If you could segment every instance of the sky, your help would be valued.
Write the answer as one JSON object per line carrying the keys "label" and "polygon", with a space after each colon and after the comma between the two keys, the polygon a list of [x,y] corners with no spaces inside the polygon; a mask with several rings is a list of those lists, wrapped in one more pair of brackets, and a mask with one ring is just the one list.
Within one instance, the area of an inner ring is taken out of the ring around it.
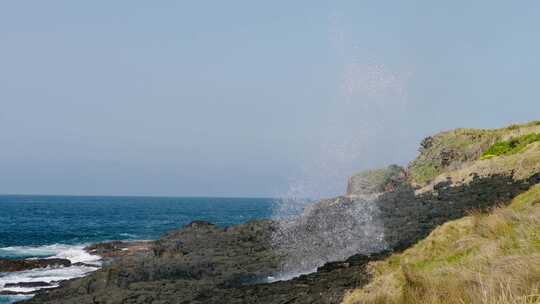
{"label": "sky", "polygon": [[152,195],[161,196],[325,197],[344,193],[347,177],[355,172],[393,164],[405,165],[416,156],[418,144],[424,136],[458,127],[491,128],[540,119],[540,41],[537,36],[540,25],[540,3],[536,1],[216,1],[31,1],[7,0],[0,3],[0,194]]}

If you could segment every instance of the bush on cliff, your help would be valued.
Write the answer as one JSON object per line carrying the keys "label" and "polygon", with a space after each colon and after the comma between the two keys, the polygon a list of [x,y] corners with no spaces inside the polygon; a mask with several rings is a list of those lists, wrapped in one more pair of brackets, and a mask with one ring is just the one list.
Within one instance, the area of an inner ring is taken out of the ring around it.
{"label": "bush on cliff", "polygon": [[427,238],[402,253],[393,255],[383,261],[375,262],[368,266],[372,275],[371,283],[348,294],[344,300],[344,304],[397,303],[459,304],[468,303],[497,304],[510,303],[521,304],[540,303],[540,184],[514,199],[509,206],[496,208],[489,214],[473,214],[464,218],[447,223],[434,230]]}
{"label": "bush on cliff", "polygon": [[511,140],[497,142],[484,152],[481,157],[482,160],[488,159],[494,157],[506,155],[511,155],[519,153],[525,150],[529,144],[540,141],[540,134],[536,133],[532,133],[518,137],[510,139]]}

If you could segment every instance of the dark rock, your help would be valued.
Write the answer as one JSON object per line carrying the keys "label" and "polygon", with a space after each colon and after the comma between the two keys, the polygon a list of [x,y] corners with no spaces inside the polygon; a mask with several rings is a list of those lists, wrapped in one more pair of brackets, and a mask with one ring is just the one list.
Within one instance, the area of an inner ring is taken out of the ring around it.
{"label": "dark rock", "polygon": [[3,286],[7,288],[16,287],[29,288],[44,287],[48,287],[52,286],[52,284],[47,282],[20,282],[16,283],[7,283]]}
{"label": "dark rock", "polygon": [[18,291],[16,292],[12,291],[8,291],[2,290],[4,291],[0,291],[0,295],[10,296],[13,295],[32,295],[36,292],[22,292]]}
{"label": "dark rock", "polygon": [[98,267],[98,265],[85,263],[81,262],[76,262],[78,263],[73,263],[72,266],[76,266],[91,267]]}
{"label": "dark rock", "polygon": [[[151,251],[151,244],[154,242],[142,241],[125,242],[123,241],[112,241],[114,242],[100,243],[94,244],[85,248],[85,250],[92,254],[97,255],[105,259],[105,264],[109,264],[115,260],[126,256],[135,255],[142,255],[146,254]],[[95,265],[87,264],[80,266],[86,266],[95,267]]]}
{"label": "dark rock", "polygon": [[0,272],[12,272],[28,270],[37,268],[56,267],[66,267],[71,266],[71,262],[67,259],[61,259],[53,258],[51,259],[39,259],[27,260],[5,259],[0,259]]}
{"label": "dark rock", "polygon": [[186,228],[199,228],[211,226],[215,226],[214,224],[210,223],[211,222],[196,220],[198,221],[193,221],[190,223],[184,226]]}

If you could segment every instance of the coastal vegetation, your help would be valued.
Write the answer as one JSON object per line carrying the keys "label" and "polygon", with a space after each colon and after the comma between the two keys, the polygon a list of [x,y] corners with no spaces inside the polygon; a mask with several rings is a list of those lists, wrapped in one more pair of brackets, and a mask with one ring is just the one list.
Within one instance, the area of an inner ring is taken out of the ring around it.
{"label": "coastal vegetation", "polygon": [[539,140],[540,126],[540,121],[534,121],[524,124],[516,124],[500,129],[459,129],[443,132],[436,135],[427,137],[422,141],[418,157],[412,161],[407,169],[409,182],[415,187],[420,188],[430,183],[436,177],[443,173],[449,172],[457,169],[469,162],[473,162],[481,158],[487,159],[495,156],[516,154],[524,151],[528,144],[532,143]]}
{"label": "coastal vegetation", "polygon": [[529,134],[503,141],[498,142],[493,145],[482,154],[481,159],[483,160],[498,156],[511,155],[519,153],[523,151],[532,143],[540,141],[540,134],[536,133],[531,133],[533,134]]}
{"label": "coastal vegetation", "polygon": [[509,303],[518,304],[540,303],[540,186],[535,186],[527,192],[515,198],[509,206],[495,208],[488,214],[474,213],[461,219],[449,222],[436,229],[425,239],[402,253],[395,254],[382,261],[374,262],[369,265],[369,270],[372,275],[371,283],[350,293],[344,300],[344,304],[407,303],[459,304],[468,303],[497,304]]}
{"label": "coastal vegetation", "polygon": [[[540,303],[540,185],[536,185],[508,202],[503,200],[486,212],[470,211],[468,216],[443,224],[431,232],[427,237],[403,252],[395,253],[381,261],[370,262],[367,270],[371,276],[370,283],[348,293],[344,299],[343,304],[414,303],[453,304],[475,303],[490,304],[523,304]],[[408,169],[408,179],[418,189],[416,193],[431,193],[441,184],[451,181],[453,187],[469,184],[478,179],[486,179],[493,176],[506,176],[515,181],[534,178],[540,170],[540,121],[493,130],[460,129],[443,133],[427,138],[422,142],[419,157],[411,163]],[[487,192],[496,191],[485,188]]]}

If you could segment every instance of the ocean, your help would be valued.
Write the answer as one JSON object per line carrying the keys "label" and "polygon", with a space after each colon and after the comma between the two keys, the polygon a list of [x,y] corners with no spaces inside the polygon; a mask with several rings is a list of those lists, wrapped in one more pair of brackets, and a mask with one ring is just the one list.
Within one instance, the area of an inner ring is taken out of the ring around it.
{"label": "ocean", "polygon": [[[223,227],[271,217],[277,200],[262,198],[144,197],[61,196],[36,196],[4,195],[0,198],[0,258],[8,259],[23,258],[27,259],[53,257],[70,259],[72,263],[83,262],[86,266],[73,266],[64,268],[40,269],[11,273],[0,273],[0,291],[31,292],[36,289],[16,287],[5,288],[5,284],[19,282],[53,282],[83,276],[99,268],[100,264],[99,257],[88,254],[83,249],[86,245],[99,242],[117,240],[152,240],[171,230],[179,228],[195,220],[204,220]],[[10,303],[29,297],[26,295],[0,296],[0,304]]]}

